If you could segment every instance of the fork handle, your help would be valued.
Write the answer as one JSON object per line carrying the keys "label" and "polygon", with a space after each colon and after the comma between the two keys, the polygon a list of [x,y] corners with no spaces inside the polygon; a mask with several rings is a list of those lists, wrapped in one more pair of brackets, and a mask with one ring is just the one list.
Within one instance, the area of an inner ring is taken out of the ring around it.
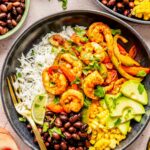
{"label": "fork handle", "polygon": [[37,141],[41,150],[47,150],[47,149],[40,134],[37,127],[35,123],[31,117],[29,117],[27,118],[29,122],[32,127],[34,133]]}

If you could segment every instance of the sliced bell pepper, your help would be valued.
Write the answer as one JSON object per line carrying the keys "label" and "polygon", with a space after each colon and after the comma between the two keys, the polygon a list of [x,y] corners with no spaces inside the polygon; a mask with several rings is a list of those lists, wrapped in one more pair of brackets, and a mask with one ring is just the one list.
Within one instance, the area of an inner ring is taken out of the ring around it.
{"label": "sliced bell pepper", "polygon": [[132,58],[136,58],[135,57],[137,53],[136,46],[134,45],[130,48],[129,52],[129,56]]}
{"label": "sliced bell pepper", "polygon": [[117,34],[114,38],[114,53],[117,58],[120,62],[122,64],[126,66],[135,66],[133,65],[138,66],[140,66],[140,64],[129,56],[128,55],[124,55],[120,54],[119,49],[117,45],[117,40],[120,39],[125,43],[128,41],[123,37],[118,35]]}
{"label": "sliced bell pepper", "polygon": [[48,73],[51,74],[55,71],[58,70],[59,66],[52,66],[48,69]]}
{"label": "sliced bell pepper", "polygon": [[47,105],[47,109],[53,112],[57,113],[64,112],[64,111],[63,107],[59,104],[54,104],[52,101],[51,103]]}
{"label": "sliced bell pepper", "polygon": [[121,54],[123,55],[127,55],[128,54],[124,48],[119,44],[117,44],[118,47]]}
{"label": "sliced bell pepper", "polygon": [[122,66],[123,69],[128,73],[135,76],[139,76],[143,77],[147,75],[150,71],[150,68],[138,67],[132,67]]}

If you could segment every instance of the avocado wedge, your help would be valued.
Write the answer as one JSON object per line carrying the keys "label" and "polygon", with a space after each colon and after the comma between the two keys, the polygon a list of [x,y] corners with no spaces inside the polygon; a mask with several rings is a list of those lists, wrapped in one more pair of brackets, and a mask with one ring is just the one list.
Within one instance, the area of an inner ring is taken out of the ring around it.
{"label": "avocado wedge", "polygon": [[147,105],[148,103],[148,98],[147,93],[144,87],[144,85],[139,82],[138,82],[134,80],[128,80],[130,81],[126,81],[122,86],[120,90],[121,93],[127,97],[128,97],[144,105]]}
{"label": "avocado wedge", "polygon": [[112,110],[110,114],[112,117],[119,117],[123,115],[124,110],[128,109],[126,108],[131,108],[133,116],[134,115],[140,115],[145,113],[145,110],[142,104],[136,102],[129,98],[123,96],[118,98],[115,100],[115,109]]}

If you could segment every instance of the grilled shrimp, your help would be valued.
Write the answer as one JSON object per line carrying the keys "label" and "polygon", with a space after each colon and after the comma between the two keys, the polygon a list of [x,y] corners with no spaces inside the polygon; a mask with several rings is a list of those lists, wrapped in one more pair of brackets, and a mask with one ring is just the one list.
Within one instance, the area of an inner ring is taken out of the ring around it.
{"label": "grilled shrimp", "polygon": [[98,23],[93,23],[89,28],[87,34],[87,35],[92,42],[94,42],[101,43],[106,42],[108,49],[112,49],[113,47],[113,36],[112,36],[110,28],[105,24],[101,22],[96,22]]}
{"label": "grilled shrimp", "polygon": [[102,47],[98,44],[95,42],[90,42],[92,43],[88,43],[84,45],[83,49],[80,54],[80,57],[83,62],[87,64],[88,64],[93,60],[97,59],[101,62],[105,59],[106,53]]}
{"label": "grilled shrimp", "polygon": [[67,67],[69,71],[75,76],[76,76],[80,77],[82,73],[82,62],[75,56],[69,53],[65,53],[61,55],[59,59],[58,63],[61,67],[61,65],[66,67],[66,69]]}
{"label": "grilled shrimp", "polygon": [[60,103],[65,111],[68,113],[72,112],[71,111],[75,112],[79,112],[80,110],[83,106],[84,102],[84,98],[83,94],[79,91],[72,89],[70,89],[68,90],[62,94],[61,98],[60,99]]}
{"label": "grilled shrimp", "polygon": [[99,75],[98,71],[95,71],[93,72],[86,77],[83,81],[83,90],[86,96],[94,100],[98,100],[98,97],[94,95],[94,90],[95,86],[100,85],[102,85],[104,81],[104,80],[100,74]]}
{"label": "grilled shrimp", "polygon": [[64,38],[60,35],[58,34],[54,34],[56,35],[51,35],[53,36],[49,37],[48,41],[49,39],[50,44],[51,44],[56,47],[65,47],[63,48],[68,49],[70,47],[70,43]]}
{"label": "grilled shrimp", "polygon": [[48,71],[50,69],[46,68],[42,73],[42,78],[43,84],[45,88],[46,91],[51,94],[55,95],[59,95],[63,93],[66,89],[68,84],[67,81],[66,77],[62,74],[58,72],[55,72],[50,74]]}

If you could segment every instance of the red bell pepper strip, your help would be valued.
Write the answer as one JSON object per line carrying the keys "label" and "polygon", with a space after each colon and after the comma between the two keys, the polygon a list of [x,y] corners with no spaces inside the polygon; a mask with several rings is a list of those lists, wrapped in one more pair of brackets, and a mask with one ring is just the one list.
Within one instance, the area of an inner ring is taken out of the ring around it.
{"label": "red bell pepper strip", "polygon": [[48,73],[51,74],[55,71],[58,70],[59,66],[52,66],[48,69]]}
{"label": "red bell pepper strip", "polygon": [[127,55],[128,54],[126,50],[119,44],[117,44],[118,47],[121,54],[123,55]]}
{"label": "red bell pepper strip", "polygon": [[149,73],[150,73],[150,68],[138,67],[133,67],[135,66],[131,67],[123,66],[121,67],[128,73],[135,76],[141,76],[142,77]]}
{"label": "red bell pepper strip", "polygon": [[136,58],[135,57],[137,53],[136,46],[134,45],[130,48],[129,52],[129,56],[132,58]]}

